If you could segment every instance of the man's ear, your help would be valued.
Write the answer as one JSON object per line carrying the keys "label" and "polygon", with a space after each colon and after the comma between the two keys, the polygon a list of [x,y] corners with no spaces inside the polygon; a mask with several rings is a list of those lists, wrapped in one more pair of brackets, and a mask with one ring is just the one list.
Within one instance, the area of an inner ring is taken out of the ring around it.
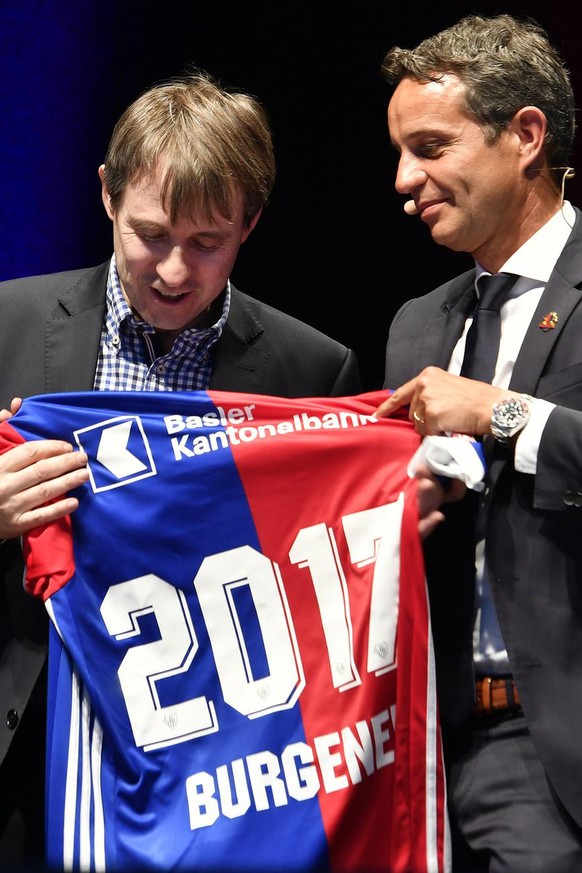
{"label": "man's ear", "polygon": [[524,169],[540,168],[544,162],[544,147],[547,128],[547,119],[542,110],[534,106],[526,106],[517,111],[511,122],[510,127],[519,138],[521,154],[524,160]]}
{"label": "man's ear", "polygon": [[114,216],[114,212],[111,205],[111,199],[106,187],[105,178],[105,165],[103,164],[98,168],[98,172],[101,183],[102,200],[109,219],[113,220]]}
{"label": "man's ear", "polygon": [[242,236],[241,243],[245,241],[255,227],[262,213],[262,206],[255,214],[248,224],[246,224],[243,230]]}

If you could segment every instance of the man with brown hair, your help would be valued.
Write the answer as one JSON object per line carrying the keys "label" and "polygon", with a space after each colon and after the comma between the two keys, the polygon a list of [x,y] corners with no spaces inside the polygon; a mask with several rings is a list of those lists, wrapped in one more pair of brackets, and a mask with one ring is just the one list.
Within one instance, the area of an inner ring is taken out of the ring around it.
{"label": "man with brown hair", "polygon": [[[315,329],[237,290],[229,280],[240,246],[252,232],[271,193],[275,172],[271,133],[265,111],[254,97],[228,90],[202,72],[153,86],[128,107],[115,127],[103,166],[99,168],[104,206],[113,224],[113,257],[100,266],[0,283],[0,407],[16,411],[20,398],[35,394],[90,390],[188,391],[208,388],[292,397],[350,395],[362,390],[354,352]],[[78,503],[66,493],[88,478],[84,455],[61,441],[43,440],[16,448],[0,459],[0,725],[3,791],[0,802],[0,863],[22,860],[33,862],[42,858],[45,690],[43,685],[47,621],[42,604],[23,594],[20,537],[27,531],[68,515]]]}

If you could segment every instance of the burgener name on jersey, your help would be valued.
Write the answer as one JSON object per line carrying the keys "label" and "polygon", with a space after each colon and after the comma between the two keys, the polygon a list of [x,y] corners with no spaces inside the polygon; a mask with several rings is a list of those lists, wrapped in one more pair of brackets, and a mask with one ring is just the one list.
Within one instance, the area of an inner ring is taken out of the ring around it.
{"label": "burgener name on jersey", "polygon": [[280,756],[267,749],[232,761],[217,768],[214,775],[203,770],[187,778],[186,789],[191,830],[213,825],[221,815],[231,818],[241,817],[252,808],[262,811],[288,804],[290,798],[301,802],[312,798],[322,789],[327,793],[339,791],[370,777],[376,771],[394,762],[394,750],[389,748],[393,736],[389,710],[384,710],[368,721],[362,720],[355,724],[356,733],[349,727],[313,739],[313,747],[305,742],[295,742],[285,747]]}

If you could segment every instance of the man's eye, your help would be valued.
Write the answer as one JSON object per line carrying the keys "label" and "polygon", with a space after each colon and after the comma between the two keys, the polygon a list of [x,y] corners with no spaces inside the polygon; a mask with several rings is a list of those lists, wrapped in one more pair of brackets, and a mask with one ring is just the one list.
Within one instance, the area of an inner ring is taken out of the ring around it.
{"label": "man's eye", "polygon": [[149,242],[159,242],[165,240],[165,236],[153,233],[143,232],[138,232],[137,235],[141,237],[144,241]]}
{"label": "man's eye", "polygon": [[210,253],[214,251],[219,247],[220,243],[215,243],[210,245],[199,242],[194,241],[191,246],[202,253]]}
{"label": "man's eye", "polygon": [[421,147],[419,147],[418,152],[419,156],[426,158],[436,158],[440,156],[443,152],[445,148],[445,144],[441,142],[437,143],[432,143],[426,144]]}

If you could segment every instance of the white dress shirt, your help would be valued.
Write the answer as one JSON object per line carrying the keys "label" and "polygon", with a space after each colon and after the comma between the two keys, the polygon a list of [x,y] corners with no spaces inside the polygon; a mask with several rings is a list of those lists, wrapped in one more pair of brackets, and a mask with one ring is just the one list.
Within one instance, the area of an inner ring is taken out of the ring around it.
{"label": "white dress shirt", "polygon": [[[575,213],[570,203],[566,200],[561,209],[511,256],[499,271],[521,276],[512,288],[508,299],[501,308],[501,335],[499,351],[493,382],[495,386],[508,388],[514,365],[526,332],[554,266],[565,245],[575,221]],[[476,615],[474,635],[474,654],[476,671],[485,674],[510,672],[505,648],[484,569],[484,542],[479,542],[476,551],[477,578],[476,585]],[[519,472],[532,474],[536,472],[538,450],[543,429],[554,405],[541,399],[535,399],[530,419],[516,441],[514,465]],[[472,321],[470,316],[466,322],[464,332],[454,348],[448,369],[452,373],[459,374],[464,352],[466,335]],[[476,279],[486,271],[476,262]]]}

